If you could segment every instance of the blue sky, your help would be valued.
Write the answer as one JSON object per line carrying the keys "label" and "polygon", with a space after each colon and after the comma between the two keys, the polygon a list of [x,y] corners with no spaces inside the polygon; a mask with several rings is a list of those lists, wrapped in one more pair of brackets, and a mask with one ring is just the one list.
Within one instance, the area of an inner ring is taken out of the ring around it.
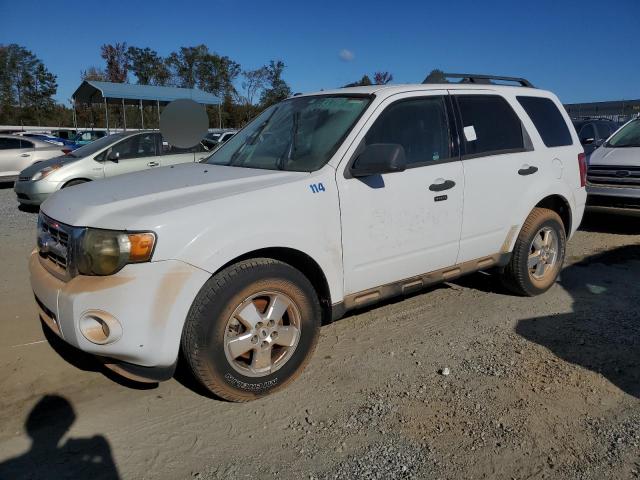
{"label": "blue sky", "polygon": [[58,78],[58,101],[67,100],[80,82],[80,71],[92,65],[104,66],[99,54],[100,44],[125,41],[130,45],[149,47],[164,55],[180,47],[204,43],[213,51],[230,56],[246,69],[253,69],[272,59],[282,59],[286,64],[285,78],[296,93],[337,87],[378,70],[391,71],[395,83],[420,82],[431,69],[524,76],[538,86],[552,90],[565,102],[572,102],[640,98],[640,0],[574,0],[499,1],[483,0],[427,1],[331,1],[315,2],[293,1],[202,1],[58,2],[55,7],[43,7],[41,2],[0,0],[0,43],[18,43],[32,50]]}

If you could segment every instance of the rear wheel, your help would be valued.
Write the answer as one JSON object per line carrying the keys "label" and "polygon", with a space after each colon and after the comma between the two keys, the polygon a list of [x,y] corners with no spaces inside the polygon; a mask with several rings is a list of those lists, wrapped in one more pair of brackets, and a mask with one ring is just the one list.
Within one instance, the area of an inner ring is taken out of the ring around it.
{"label": "rear wheel", "polygon": [[182,338],[182,351],[195,377],[212,393],[231,401],[247,401],[266,395],[284,387],[301,373],[316,346],[319,333],[321,314],[318,298],[311,284],[303,274],[285,263],[269,259],[251,259],[231,266],[212,277],[200,291],[188,315]]}
{"label": "rear wheel", "polygon": [[502,280],[506,287],[515,293],[522,295],[531,296],[541,294],[550,288],[556,280],[564,261],[566,246],[566,237],[563,222],[557,213],[551,210],[543,208],[535,208],[526,220],[515,244],[510,262],[504,269],[502,273]]}

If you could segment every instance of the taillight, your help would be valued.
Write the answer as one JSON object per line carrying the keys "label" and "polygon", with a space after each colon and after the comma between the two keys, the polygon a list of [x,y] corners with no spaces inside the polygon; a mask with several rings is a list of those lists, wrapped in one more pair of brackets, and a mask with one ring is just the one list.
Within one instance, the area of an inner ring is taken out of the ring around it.
{"label": "taillight", "polygon": [[580,184],[581,188],[586,186],[587,175],[587,171],[586,156],[584,152],[578,154],[578,160],[580,176]]}

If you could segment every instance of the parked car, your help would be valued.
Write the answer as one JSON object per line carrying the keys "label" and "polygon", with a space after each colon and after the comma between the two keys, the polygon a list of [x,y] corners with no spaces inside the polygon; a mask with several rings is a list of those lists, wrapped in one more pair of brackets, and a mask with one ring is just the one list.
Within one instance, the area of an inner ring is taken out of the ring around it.
{"label": "parked car", "polygon": [[592,207],[604,207],[640,209],[640,117],[627,123],[600,147],[592,153],[589,162],[587,179],[588,205]]}
{"label": "parked car", "polygon": [[90,143],[96,140],[107,136],[107,133],[105,131],[87,130],[89,131],[79,131],[73,138],[73,142],[77,145],[82,146]]}
{"label": "parked car", "polygon": [[540,295],[553,285],[564,261],[567,240],[580,225],[585,203],[585,156],[561,102],[551,93],[539,89],[485,84],[431,84],[359,87],[295,96],[269,108],[203,162],[126,175],[57,192],[42,205],[38,230],[38,249],[30,258],[31,283],[43,322],[66,342],[103,360],[107,366],[130,378],[158,381],[172,376],[180,350],[194,375],[208,390],[228,400],[247,401],[286,387],[302,371],[317,343],[322,322],[340,317],[345,312],[475,271],[497,267],[505,284],[518,295]]}
{"label": "parked car", "polygon": [[202,146],[191,149],[179,149],[163,142],[161,134],[156,131],[137,131],[139,132],[119,133],[104,137],[68,153],[64,156],[32,166],[21,171],[14,187],[19,203],[26,205],[39,205],[51,194],[61,189],[91,181],[141,170],[147,170],[161,166],[201,160],[208,154]]}
{"label": "parked car", "polygon": [[68,140],[48,134],[38,133],[24,133],[21,137],[31,138],[56,145],[77,148],[76,144],[72,141]]}
{"label": "parked car", "polygon": [[0,135],[0,182],[7,182],[16,180],[19,172],[24,169],[32,165],[63,154],[61,147],[35,139],[28,138],[12,135]]}
{"label": "parked car", "polygon": [[619,123],[606,119],[590,119],[586,120],[574,120],[573,123],[586,154],[588,156],[597,148],[605,142],[607,138],[613,134],[619,127]]}
{"label": "parked car", "polygon": [[226,130],[228,131],[214,132],[209,132],[203,140],[202,142],[204,146],[210,150],[214,150],[227,141],[233,137],[237,132],[236,130]]}

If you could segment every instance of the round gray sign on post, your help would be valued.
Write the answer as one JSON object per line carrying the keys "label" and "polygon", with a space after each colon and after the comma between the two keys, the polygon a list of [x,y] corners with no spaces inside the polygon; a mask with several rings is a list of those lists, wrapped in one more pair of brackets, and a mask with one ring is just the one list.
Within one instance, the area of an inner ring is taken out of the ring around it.
{"label": "round gray sign on post", "polygon": [[190,148],[195,146],[205,137],[208,132],[208,117],[205,108],[201,105],[190,99],[179,99],[170,103],[164,108],[160,117],[160,131],[165,141],[174,146],[181,148]]}

